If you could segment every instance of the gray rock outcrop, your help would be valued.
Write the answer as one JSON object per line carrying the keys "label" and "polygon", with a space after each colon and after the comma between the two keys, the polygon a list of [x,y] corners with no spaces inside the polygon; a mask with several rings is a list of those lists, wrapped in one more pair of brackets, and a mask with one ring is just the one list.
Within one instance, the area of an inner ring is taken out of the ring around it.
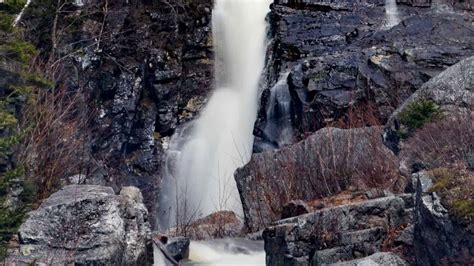
{"label": "gray rock outcrop", "polygon": [[388,147],[396,151],[400,149],[399,145],[400,139],[397,132],[404,129],[405,126],[400,123],[400,116],[411,104],[423,101],[428,101],[434,103],[441,111],[445,116],[460,115],[467,115],[471,113],[474,105],[474,57],[469,57],[444,71],[424,84],[422,87],[411,96],[399,107],[398,107],[390,117],[384,133],[384,141]]}
{"label": "gray rock outcrop", "polygon": [[474,57],[470,57],[447,69],[426,83],[399,107],[390,117],[389,124],[390,125],[399,119],[399,115],[412,103],[422,100],[426,100],[431,101],[438,105],[446,114],[453,114],[471,112],[470,108],[474,105]]}
{"label": "gray rock outcrop", "polygon": [[[407,195],[393,196],[325,209],[312,213],[293,218],[278,221],[264,230],[263,235],[267,257],[267,265],[325,265],[362,258],[381,251],[383,247],[402,248],[404,244],[395,242],[391,243],[393,237],[392,232],[401,232],[413,222],[413,195]],[[387,262],[389,257],[380,256]],[[342,265],[356,265],[348,263]]]}
{"label": "gray rock outcrop", "polygon": [[418,178],[416,193],[415,222],[414,240],[415,246],[415,257],[419,265],[474,265],[474,234],[473,229],[460,224],[450,217],[448,210],[442,205],[440,197],[435,193],[431,193],[425,190],[422,183],[422,179]]}
{"label": "gray rock outcrop", "polygon": [[182,237],[174,237],[176,238],[172,238],[168,239],[168,241],[165,246],[170,255],[177,261],[188,259],[189,255],[189,253],[190,239]]}
{"label": "gray rock outcrop", "polygon": [[30,257],[49,264],[109,265],[136,265],[145,263],[147,255],[146,248],[150,235],[150,227],[148,221],[148,212],[143,203],[141,193],[137,188],[131,187],[123,188],[120,195],[115,195],[112,188],[99,186],[77,185],[66,186],[45,200],[38,209],[29,213],[29,217],[21,226],[19,230],[20,246],[21,255]]}
{"label": "gray rock outcrop", "polygon": [[371,127],[346,130],[334,128],[325,128],[315,133],[299,143],[285,147],[280,150],[254,154],[250,162],[235,173],[235,177],[243,205],[246,226],[251,231],[262,229],[271,222],[281,218],[282,206],[292,200],[297,199],[308,201],[334,195],[350,186],[354,186],[364,189],[374,186],[394,191],[399,191],[404,189],[406,181],[398,176],[398,161],[394,154],[384,146],[381,140],[382,127]]}

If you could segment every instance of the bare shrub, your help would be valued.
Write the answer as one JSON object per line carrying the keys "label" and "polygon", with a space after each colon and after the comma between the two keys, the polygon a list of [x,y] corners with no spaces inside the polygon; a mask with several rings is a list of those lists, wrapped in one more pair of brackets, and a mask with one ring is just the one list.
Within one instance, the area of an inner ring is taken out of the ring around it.
{"label": "bare shrub", "polygon": [[446,117],[440,120],[429,123],[422,128],[418,130],[403,144],[401,156],[408,159],[409,167],[417,164],[421,164],[425,167],[432,169],[442,167],[446,167],[459,164],[466,166],[469,153],[474,144],[474,116],[472,112],[464,115],[457,115]]}
{"label": "bare shrub", "polygon": [[259,227],[281,217],[282,207],[291,200],[298,200],[309,201],[335,195],[348,189],[365,191],[373,188],[383,190],[387,189],[396,192],[402,192],[407,181],[399,175],[397,157],[382,144],[381,138],[382,128],[377,127],[346,130],[334,128],[324,128],[297,145],[276,152],[273,160],[257,155],[242,175],[251,177],[244,186],[249,186],[244,192],[243,203],[249,206],[253,222]]}
{"label": "bare shrub", "polygon": [[22,113],[21,126],[24,130],[24,136],[20,148],[20,161],[27,165],[28,175],[36,184],[38,191],[38,195],[40,199],[47,197],[61,186],[61,180],[69,175],[86,173],[85,157],[87,146],[87,128],[88,120],[83,96],[80,91],[70,91],[65,87],[58,87],[52,90],[40,89],[35,91]]}
{"label": "bare shrub", "polygon": [[366,102],[362,102],[355,105],[351,105],[348,110],[346,114],[331,124],[334,127],[347,129],[374,126],[379,126],[383,125],[383,120],[380,114],[379,109],[375,103],[370,101]]}

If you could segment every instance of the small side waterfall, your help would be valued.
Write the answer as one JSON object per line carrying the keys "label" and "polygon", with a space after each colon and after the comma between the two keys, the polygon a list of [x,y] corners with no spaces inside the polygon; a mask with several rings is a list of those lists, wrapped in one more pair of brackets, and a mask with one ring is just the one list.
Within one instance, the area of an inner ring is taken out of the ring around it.
{"label": "small side waterfall", "polygon": [[293,142],[294,135],[293,130],[291,116],[291,97],[288,84],[288,80],[289,72],[282,75],[279,80],[270,90],[270,94],[266,109],[266,118],[264,127],[260,132],[262,140],[255,143],[258,151],[262,151],[270,149],[280,148]]}
{"label": "small side waterfall", "polygon": [[387,20],[386,23],[386,27],[390,28],[400,23],[400,18],[397,5],[396,0],[386,0],[385,2],[386,12],[386,16]]}
{"label": "small side waterfall", "polygon": [[238,215],[242,215],[242,207],[233,175],[235,170],[250,160],[253,142],[253,129],[258,107],[258,84],[264,67],[267,25],[265,19],[268,12],[271,0],[216,0],[213,12],[213,29],[216,58],[215,69],[216,88],[198,119],[182,128],[172,138],[166,166],[167,173],[163,182],[160,202],[159,225],[162,230],[185,222],[189,222],[218,211],[225,210],[232,210]]}

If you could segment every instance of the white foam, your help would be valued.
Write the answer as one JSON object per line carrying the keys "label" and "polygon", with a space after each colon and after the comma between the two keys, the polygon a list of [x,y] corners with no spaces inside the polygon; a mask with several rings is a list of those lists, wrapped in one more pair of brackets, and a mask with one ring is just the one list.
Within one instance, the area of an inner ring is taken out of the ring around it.
{"label": "white foam", "polygon": [[160,202],[162,211],[159,216],[167,222],[160,221],[162,229],[176,224],[176,217],[180,216],[184,220],[191,220],[208,215],[217,211],[226,210],[234,211],[237,215],[242,216],[242,207],[233,175],[235,170],[248,162],[252,152],[254,123],[256,119],[258,104],[258,87],[265,60],[265,55],[267,24],[265,20],[271,0],[216,0],[213,12],[213,35],[216,57],[215,70],[216,88],[198,119],[172,137],[167,164],[167,174]]}

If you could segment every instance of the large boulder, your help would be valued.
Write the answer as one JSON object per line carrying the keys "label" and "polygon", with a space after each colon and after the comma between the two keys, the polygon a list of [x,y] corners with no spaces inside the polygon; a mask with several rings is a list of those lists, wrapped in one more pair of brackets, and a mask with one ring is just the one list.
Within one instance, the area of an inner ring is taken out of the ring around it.
{"label": "large boulder", "polygon": [[146,263],[146,248],[150,235],[150,229],[147,210],[142,202],[142,195],[137,188],[129,187],[123,188],[120,195],[115,195],[112,188],[98,186],[78,185],[66,186],[45,200],[38,209],[29,213],[29,217],[21,226],[19,230],[20,246],[21,255],[30,257],[49,264],[111,265],[134,265]]}
{"label": "large boulder", "polygon": [[399,120],[400,114],[404,112],[412,103],[419,101],[431,101],[440,107],[446,114],[466,113],[471,111],[471,109],[474,105],[474,56],[461,61],[455,65],[447,69],[426,83],[399,107],[391,116],[389,122],[389,126],[394,126]]}
{"label": "large boulder", "polygon": [[387,124],[384,135],[384,142],[395,151],[399,151],[399,142],[400,140],[398,132],[405,132],[408,130],[406,125],[401,120],[401,116],[408,111],[415,104],[425,102],[433,103],[445,116],[471,115],[472,109],[474,105],[474,57],[469,57],[444,71],[426,83],[400,106],[391,116]]}
{"label": "large boulder", "polygon": [[[367,256],[385,249],[402,251],[404,244],[400,242],[396,243],[393,239],[413,222],[412,217],[413,198],[411,194],[393,196],[330,208],[296,217],[275,222],[264,230],[263,237],[265,243],[266,259],[267,265],[325,265],[345,261],[349,261]],[[350,263],[342,265],[355,265]]]}
{"label": "large boulder", "polygon": [[282,207],[291,200],[299,200],[308,201],[334,195],[352,186],[363,190],[369,188],[381,188],[397,192],[404,189],[406,181],[398,177],[398,161],[395,155],[383,145],[381,138],[382,128],[376,127],[344,130],[335,128],[325,128],[315,133],[299,143],[274,151],[269,151],[253,155],[251,160],[247,165],[236,171],[235,177],[243,205],[246,227],[252,231],[258,231],[273,221],[280,219],[282,212]]}

